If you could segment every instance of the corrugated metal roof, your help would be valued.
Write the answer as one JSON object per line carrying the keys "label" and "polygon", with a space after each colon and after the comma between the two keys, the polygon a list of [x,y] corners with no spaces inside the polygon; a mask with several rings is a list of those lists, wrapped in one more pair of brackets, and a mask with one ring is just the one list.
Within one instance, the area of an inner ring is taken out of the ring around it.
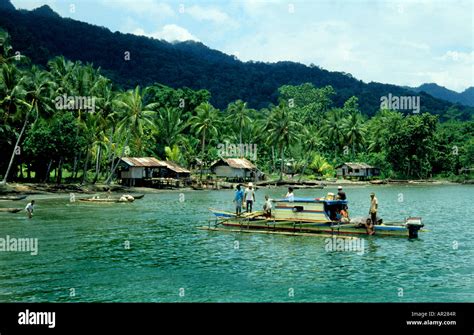
{"label": "corrugated metal roof", "polygon": [[152,157],[123,157],[122,160],[123,161],[130,166],[137,167],[166,167],[171,170],[177,173],[190,173],[190,171],[186,169],[181,167],[175,163],[170,161],[162,161]]}
{"label": "corrugated metal roof", "polygon": [[229,158],[225,159],[223,158],[219,160],[212,164],[213,165],[217,164],[222,161],[228,165],[233,168],[240,169],[246,169],[253,170],[257,167],[248,160],[244,158]]}
{"label": "corrugated metal roof", "polygon": [[161,162],[155,158],[151,157],[123,157],[122,160],[123,161],[130,166],[141,167],[159,167],[163,166]]}
{"label": "corrugated metal roof", "polygon": [[372,166],[365,163],[359,163],[347,162],[343,164],[342,164],[337,167],[338,168],[344,165],[346,165],[353,169],[361,169],[372,168],[376,168]]}
{"label": "corrugated metal roof", "polygon": [[169,169],[177,173],[190,173],[190,171],[186,169],[181,167],[175,163],[170,161],[160,161],[160,163],[161,163]]}

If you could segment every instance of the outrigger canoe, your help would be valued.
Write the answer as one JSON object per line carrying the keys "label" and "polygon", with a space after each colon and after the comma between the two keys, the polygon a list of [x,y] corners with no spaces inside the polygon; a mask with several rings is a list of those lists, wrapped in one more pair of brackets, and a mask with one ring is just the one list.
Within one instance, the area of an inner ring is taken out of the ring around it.
{"label": "outrigger canoe", "polygon": [[[263,216],[263,212],[246,213],[238,217],[233,213],[215,209],[210,209],[215,216],[218,224],[227,227],[259,231],[260,230],[286,232],[319,234],[356,235],[368,235],[368,231],[365,225],[365,219],[360,219],[341,218],[339,213],[342,209],[347,208],[348,201],[344,200],[330,200],[315,198],[295,198],[293,202],[285,199],[272,200],[273,204],[272,216],[268,218]],[[395,236],[402,237],[417,238],[419,231],[423,232],[424,225],[420,217],[410,217],[401,222],[384,223],[380,218],[375,225],[375,236]]]}
{"label": "outrigger canoe", "polygon": [[101,203],[126,203],[133,202],[133,200],[126,200],[126,201],[118,199],[105,199],[107,198],[101,199],[95,199],[92,198],[88,199],[77,199],[82,202]]}
{"label": "outrigger canoe", "polygon": [[17,201],[25,199],[27,196],[28,195],[24,195],[20,196],[0,196],[0,200],[11,201]]}

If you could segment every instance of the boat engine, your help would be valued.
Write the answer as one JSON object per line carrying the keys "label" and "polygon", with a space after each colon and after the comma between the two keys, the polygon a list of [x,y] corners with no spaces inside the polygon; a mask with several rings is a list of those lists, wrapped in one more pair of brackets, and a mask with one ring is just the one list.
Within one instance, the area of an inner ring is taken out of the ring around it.
{"label": "boat engine", "polygon": [[421,217],[409,217],[408,219],[407,217],[405,224],[408,230],[409,234],[409,238],[418,238],[418,232],[424,225],[421,221]]}

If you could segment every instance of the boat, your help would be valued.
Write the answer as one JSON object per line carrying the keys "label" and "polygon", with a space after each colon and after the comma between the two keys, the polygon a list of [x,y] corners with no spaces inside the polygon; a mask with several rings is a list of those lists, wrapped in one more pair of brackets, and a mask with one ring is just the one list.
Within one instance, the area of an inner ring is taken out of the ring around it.
{"label": "boat", "polygon": [[129,203],[134,201],[132,200],[122,200],[118,199],[96,198],[87,198],[85,199],[78,199],[78,201],[82,202],[101,203]]}
{"label": "boat", "polygon": [[18,213],[19,212],[23,209],[19,208],[0,208],[0,212]]}
{"label": "boat", "polygon": [[[347,235],[370,235],[365,224],[368,218],[356,218],[352,219],[347,215],[342,217],[341,210],[347,209],[348,201],[322,198],[294,198],[294,200],[282,199],[272,200],[273,208],[271,217],[265,217],[261,211],[237,216],[233,213],[210,208],[216,219],[216,224],[224,227],[254,230],[267,230],[271,231],[316,234]],[[420,231],[425,232],[421,217],[411,217],[399,222],[388,222],[384,223],[382,219],[377,218],[377,222],[374,226],[376,236],[393,236],[417,238]]]}
{"label": "boat", "polygon": [[28,196],[26,195],[22,195],[20,196],[0,196],[0,200],[17,201],[25,199]]}
{"label": "boat", "polygon": [[132,193],[132,195],[135,200],[140,199],[142,199],[145,195],[146,194],[142,194],[134,195]]}

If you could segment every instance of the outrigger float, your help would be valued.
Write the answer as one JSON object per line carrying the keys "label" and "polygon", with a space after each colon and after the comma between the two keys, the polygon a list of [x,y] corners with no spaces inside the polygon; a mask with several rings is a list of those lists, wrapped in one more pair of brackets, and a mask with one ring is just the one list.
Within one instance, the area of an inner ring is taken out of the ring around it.
{"label": "outrigger float", "polygon": [[[370,235],[366,225],[371,222],[369,218],[360,218],[350,219],[347,210],[348,200],[331,200],[323,198],[296,198],[292,201],[281,199],[273,200],[273,209],[270,217],[265,217],[262,211],[251,213],[244,213],[240,216],[230,212],[209,208],[215,216],[215,227],[201,227],[210,230],[223,230],[227,228],[232,230],[260,232],[279,232],[287,234],[306,235],[326,234],[337,235]],[[388,236],[417,238],[419,232],[424,232],[421,217],[410,217],[400,222],[384,222],[379,217],[374,227],[376,236]]]}

